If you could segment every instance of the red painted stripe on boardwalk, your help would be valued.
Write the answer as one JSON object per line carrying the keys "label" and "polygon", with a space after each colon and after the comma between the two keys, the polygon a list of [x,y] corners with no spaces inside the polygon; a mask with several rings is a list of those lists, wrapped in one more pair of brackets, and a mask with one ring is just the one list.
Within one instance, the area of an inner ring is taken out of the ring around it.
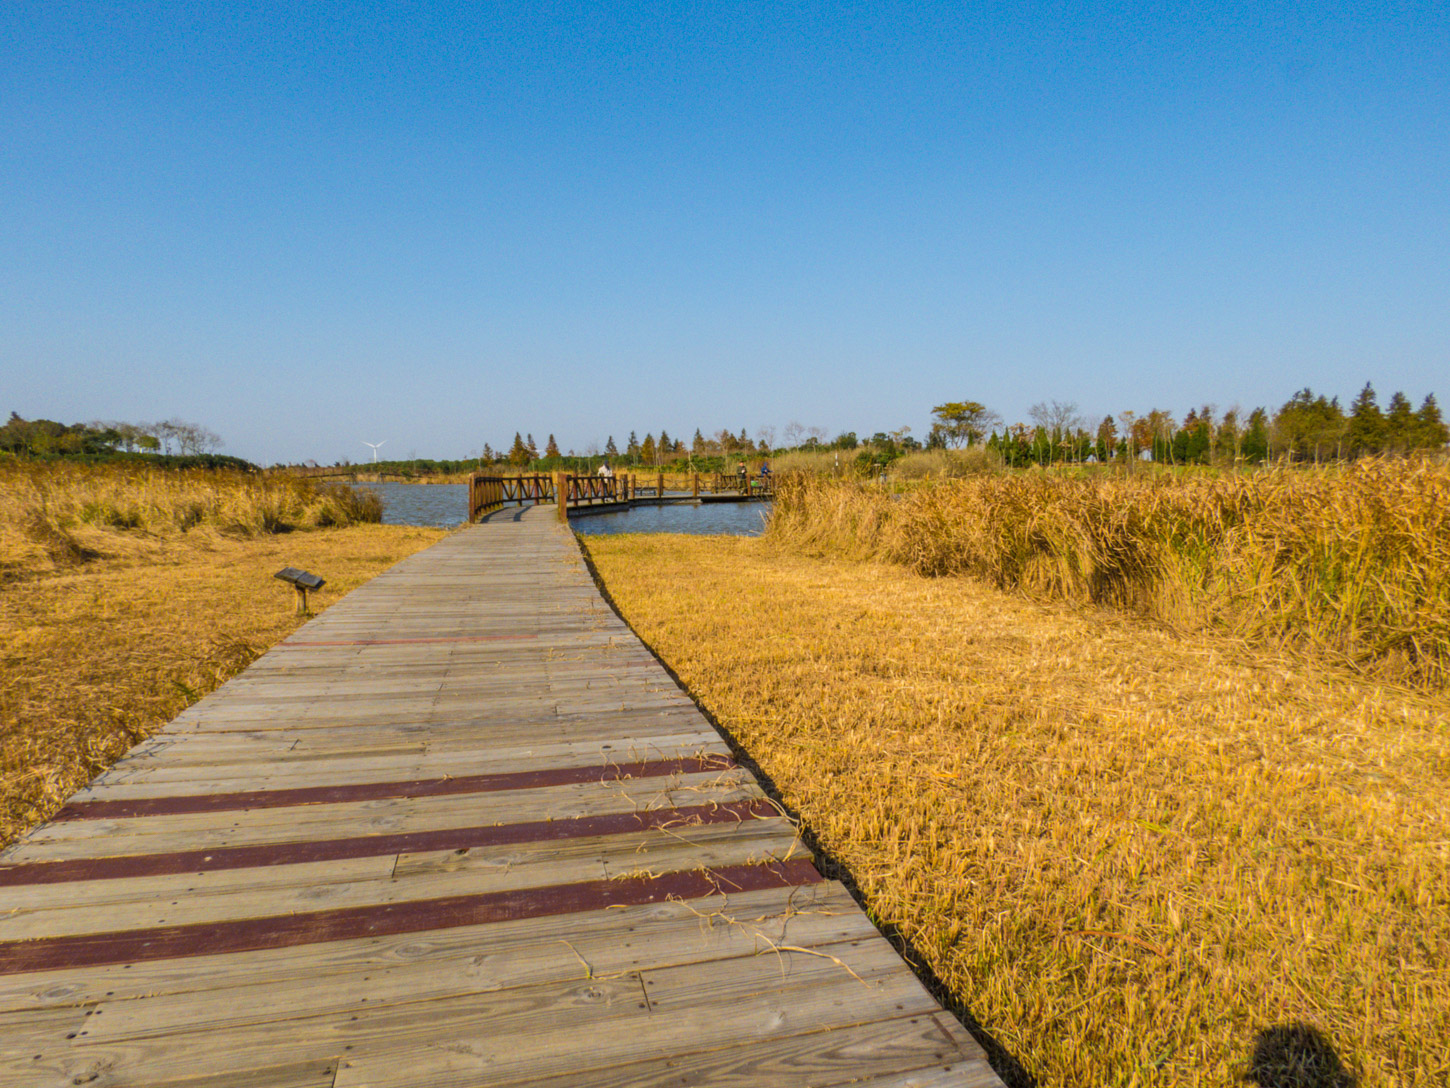
{"label": "red painted stripe on boardwalk", "polygon": [[0,866],[0,887],[170,875],[337,860],[440,850],[452,850],[591,837],[648,830],[747,821],[781,816],[769,801],[749,801],[551,820],[328,840],[224,847],[157,854],[78,859]]}
{"label": "red painted stripe on boardwalk", "polygon": [[538,639],[538,634],[454,636],[435,636],[408,638],[316,641],[310,640],[300,641],[284,640],[278,645],[289,648],[364,646],[419,645],[436,644],[527,640]]}
{"label": "red painted stripe on boardwalk", "polygon": [[392,904],[344,908],[316,912],[0,943],[0,975],[253,951],[590,911],[612,907],[819,883],[824,879],[808,859],[728,866],[716,869],[681,871],[648,878],[589,881],[486,894],[454,896]]}
{"label": "red painted stripe on boardwalk", "polygon": [[107,819],[253,809],[488,792],[524,789],[731,769],[736,765],[728,756],[707,756],[678,759],[360,784],[104,801],[75,802],[62,807],[52,820]]}

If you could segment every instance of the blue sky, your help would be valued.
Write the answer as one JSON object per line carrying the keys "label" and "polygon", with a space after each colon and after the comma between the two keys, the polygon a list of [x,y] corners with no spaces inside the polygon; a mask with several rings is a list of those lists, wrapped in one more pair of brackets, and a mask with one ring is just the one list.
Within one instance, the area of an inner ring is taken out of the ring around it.
{"label": "blue sky", "polygon": [[1040,399],[1075,400],[1085,414],[1279,403],[1305,384],[1348,400],[1367,379],[1381,392],[1450,393],[1450,6],[1439,4],[866,4],[14,3],[0,11],[0,412],[69,420],[186,418],[221,433],[228,451],[259,461],[370,457],[362,442],[385,440],[384,455],[458,458],[524,430],[582,451],[614,434],[808,424],[829,430],[926,429],[934,403],[975,398],[1014,420]]}

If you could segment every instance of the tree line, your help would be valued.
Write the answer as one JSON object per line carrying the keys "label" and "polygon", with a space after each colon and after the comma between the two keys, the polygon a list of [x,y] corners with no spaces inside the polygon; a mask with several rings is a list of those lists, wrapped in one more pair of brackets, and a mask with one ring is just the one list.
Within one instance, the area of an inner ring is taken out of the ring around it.
{"label": "tree line", "polygon": [[977,401],[949,402],[933,408],[934,421],[926,446],[946,448],[984,444],[1010,465],[1150,460],[1168,464],[1250,464],[1273,460],[1320,463],[1364,456],[1442,450],[1450,441],[1450,434],[1433,394],[1427,395],[1417,410],[1403,393],[1395,392],[1382,410],[1372,385],[1367,383],[1346,411],[1338,401],[1304,387],[1273,413],[1261,407],[1245,412],[1236,407],[1220,412],[1211,405],[1189,410],[1181,420],[1158,408],[1142,414],[1131,411],[1105,416],[1094,426],[1071,402],[1047,401],[1031,406],[1027,421],[1003,426],[1001,417]]}
{"label": "tree line", "polygon": [[204,426],[175,418],[155,423],[96,422],[67,424],[45,419],[25,420],[12,410],[8,421],[0,429],[0,449],[13,454],[43,457],[59,457],[85,455],[95,457],[117,452],[191,456],[213,455],[223,443],[219,436]]}
{"label": "tree line", "polygon": [[[697,462],[707,468],[710,463],[733,457],[751,457],[771,454],[775,449],[776,431],[775,427],[760,427],[752,438],[743,427],[738,433],[725,429],[707,437],[698,427],[689,442],[671,435],[662,427],[658,434],[649,431],[641,441],[636,431],[631,431],[622,446],[611,433],[603,447],[593,444],[581,453],[573,449],[562,453],[554,435],[550,433],[541,452],[532,434],[515,433],[508,450],[497,450],[485,442],[480,459],[484,466],[506,465],[544,469],[561,466],[577,467],[580,463],[608,463],[617,467],[663,468],[682,460]],[[793,422],[785,430],[789,436],[809,435],[809,441],[820,443],[826,432],[819,428],[808,428]]]}

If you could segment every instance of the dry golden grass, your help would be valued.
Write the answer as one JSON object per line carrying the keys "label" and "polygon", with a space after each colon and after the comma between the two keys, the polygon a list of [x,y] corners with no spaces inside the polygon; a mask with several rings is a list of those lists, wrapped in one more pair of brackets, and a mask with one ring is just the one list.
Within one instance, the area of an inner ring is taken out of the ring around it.
{"label": "dry golden grass", "polygon": [[960,577],[927,578],[895,565],[809,559],[749,538],[599,536],[586,545],[614,599],[634,626],[765,771],[829,851],[849,867],[875,916],[906,935],[952,992],[1045,1085],[1221,1085],[1243,1075],[1258,1032],[1294,1022],[1317,1026],[1367,1087],[1445,1084],[1450,1074],[1450,708],[1447,698],[1388,688],[1212,635],[1184,637],[1113,611],[1030,602]]}
{"label": "dry golden grass", "polygon": [[283,532],[381,521],[381,504],[376,495],[339,485],[279,476],[198,470],[172,471],[146,466],[32,462],[5,458],[0,461],[0,583],[76,568],[94,559],[152,555],[171,544],[194,541],[196,537],[242,539]]}
{"label": "dry golden grass", "polygon": [[1438,689],[1450,682],[1450,464],[1396,458],[1361,461],[1325,469],[1276,469],[1239,475],[1210,473],[1056,474],[1030,471],[937,482],[896,495],[878,486],[806,476],[782,477],[769,532],[775,540],[808,554],[891,561],[925,574],[963,574],[1038,598],[1121,607],[1186,631],[1207,630],[1308,650],[1385,678]]}
{"label": "dry golden grass", "polygon": [[[442,537],[443,531],[368,524],[277,534],[263,532],[268,518],[280,515],[303,521],[344,520],[350,499],[307,488],[258,489],[254,477],[120,473],[74,466],[11,466],[0,474],[0,702],[0,848],[46,817],[70,794],[185,707],[213,689],[299,625],[292,588],[271,577],[281,566],[299,566],[324,576],[328,584],[310,599],[314,613],[402,558]],[[87,509],[119,510],[128,515],[119,521],[79,516]],[[203,507],[202,518],[186,524],[194,503]]]}

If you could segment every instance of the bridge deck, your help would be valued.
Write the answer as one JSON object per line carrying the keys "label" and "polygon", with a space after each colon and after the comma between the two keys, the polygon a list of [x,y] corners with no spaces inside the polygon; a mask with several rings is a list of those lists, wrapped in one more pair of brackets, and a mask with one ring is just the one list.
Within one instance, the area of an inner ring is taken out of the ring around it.
{"label": "bridge deck", "polygon": [[333,606],[119,763],[0,857],[0,1084],[236,1086],[537,1085],[577,1088],[649,1085],[997,1085],[976,1043],[933,1000],[838,884],[822,879],[801,843],[702,716],[596,593],[571,538],[546,507],[502,511],[395,567]]}

